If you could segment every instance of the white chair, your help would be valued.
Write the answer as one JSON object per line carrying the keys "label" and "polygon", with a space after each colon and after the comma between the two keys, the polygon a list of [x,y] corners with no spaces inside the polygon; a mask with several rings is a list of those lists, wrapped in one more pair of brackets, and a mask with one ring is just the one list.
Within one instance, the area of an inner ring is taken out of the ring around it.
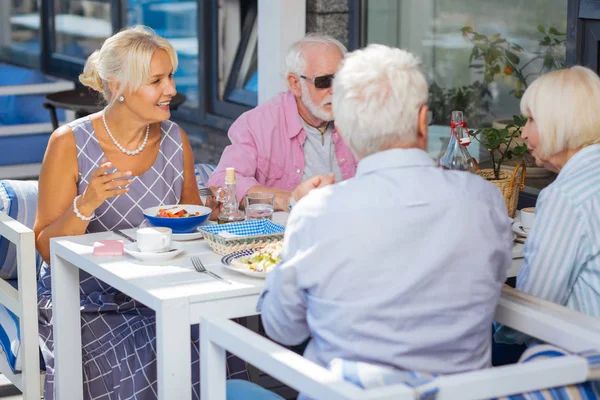
{"label": "white chair", "polygon": [[0,356],[0,371],[24,394],[23,398],[27,400],[40,399],[44,376],[40,371],[38,325],[36,260],[34,232],[30,229],[0,211],[0,235],[16,245],[18,276],[18,289],[13,288],[8,282],[0,278],[0,303],[14,313],[19,319],[20,337],[21,341],[20,345],[21,373],[14,373],[5,356]]}
{"label": "white chair", "polygon": [[[226,400],[225,369],[225,351],[231,352],[289,386],[314,399],[343,400],[358,399],[383,399],[405,400],[417,398],[415,389],[404,385],[398,385],[369,389],[364,389],[343,380],[328,370],[277,344],[229,320],[204,317],[201,322],[201,381],[202,399]],[[598,378],[591,375],[591,369],[586,358],[574,355],[439,377],[431,383],[438,389],[436,400],[450,399],[485,399],[579,383]],[[600,322],[595,319],[560,306],[534,297],[505,286],[496,311],[495,321],[571,352],[577,352],[600,349]]]}

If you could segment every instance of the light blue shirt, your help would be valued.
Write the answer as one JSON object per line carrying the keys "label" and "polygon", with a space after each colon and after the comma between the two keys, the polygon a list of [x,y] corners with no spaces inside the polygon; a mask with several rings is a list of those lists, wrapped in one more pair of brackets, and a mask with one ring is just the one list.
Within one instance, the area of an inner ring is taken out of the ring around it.
{"label": "light blue shirt", "polygon": [[[584,148],[576,153],[564,166],[555,181],[541,192],[536,203],[536,218],[526,241],[523,252],[524,261],[517,277],[517,289],[581,312],[591,316],[600,316],[600,145],[596,144]],[[529,337],[504,327],[496,335],[496,341],[524,343]]]}
{"label": "light blue shirt", "polygon": [[484,368],[490,365],[490,328],[500,291],[511,263],[512,235],[505,205],[499,190],[479,177],[465,172],[449,171],[438,168],[426,152],[416,149],[391,149],[365,158],[359,164],[356,177],[340,183],[313,191],[294,207],[287,225],[281,264],[269,274],[257,308],[261,313],[266,332],[274,341],[293,346],[312,336],[304,356],[325,367],[334,358],[381,364],[403,369],[441,373],[450,373]]}

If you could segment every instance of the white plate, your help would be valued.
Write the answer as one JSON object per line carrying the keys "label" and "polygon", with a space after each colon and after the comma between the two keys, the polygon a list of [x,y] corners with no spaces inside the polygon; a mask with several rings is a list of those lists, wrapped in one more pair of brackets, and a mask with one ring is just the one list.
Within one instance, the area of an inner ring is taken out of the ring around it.
{"label": "white plate", "polygon": [[259,272],[251,270],[247,264],[238,261],[238,259],[242,257],[246,257],[251,255],[258,249],[245,249],[247,250],[242,250],[231,253],[225,256],[221,260],[222,264],[228,269],[249,276],[262,279],[265,279],[268,273],[266,272]]}
{"label": "white plate", "polygon": [[140,252],[137,245],[137,242],[125,245],[124,250],[125,253],[133,257],[142,261],[148,261],[159,262],[169,260],[175,257],[180,254],[183,250],[184,245],[180,243],[174,242],[171,243],[171,247],[169,251],[158,253]]}
{"label": "white plate", "polygon": [[528,236],[528,232],[522,229],[521,228],[520,223],[521,225],[520,220],[515,220],[512,225],[512,230],[517,236],[526,238]]}

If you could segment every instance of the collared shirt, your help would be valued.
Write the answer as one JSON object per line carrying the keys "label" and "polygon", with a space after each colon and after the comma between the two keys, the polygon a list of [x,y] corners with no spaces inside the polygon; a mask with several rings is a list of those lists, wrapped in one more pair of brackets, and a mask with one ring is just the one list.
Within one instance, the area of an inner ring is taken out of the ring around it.
{"label": "collared shirt", "polygon": [[[269,101],[241,115],[230,128],[228,135],[232,144],[225,148],[218,165],[208,181],[206,186],[223,186],[226,168],[231,167],[235,168],[238,197],[239,201],[252,186],[261,185],[291,191],[301,183],[305,166],[303,146],[306,137],[297,108],[296,100],[291,90],[279,94]],[[336,160],[341,171],[343,180],[355,176],[357,163],[349,148],[342,139],[339,133],[334,130],[333,139]]]}
{"label": "collared shirt", "polygon": [[287,224],[281,264],[268,275],[258,306],[267,333],[272,339],[287,345],[297,344],[312,336],[304,356],[324,366],[335,357],[426,372],[449,373],[483,368],[490,365],[490,327],[502,286],[511,263],[512,234],[505,204],[497,188],[476,175],[438,168],[426,152],[416,149],[392,149],[369,156],[361,161],[355,178],[313,191],[294,207]]}
{"label": "collared shirt", "polygon": [[338,164],[335,160],[335,153],[333,145],[333,123],[330,122],[323,133],[317,128],[311,126],[301,119],[302,124],[306,134],[306,139],[303,146],[305,161],[305,166],[302,179],[303,181],[316,175],[326,175],[330,173],[334,174],[336,183],[343,180],[341,171]]}
{"label": "collared shirt", "polygon": [[[600,144],[586,147],[574,154],[561,170],[556,180],[541,192],[536,203],[536,217],[523,249],[524,261],[517,277],[517,289],[581,312],[591,316],[600,316]],[[528,337],[503,326],[496,334],[496,341],[524,343]]]}

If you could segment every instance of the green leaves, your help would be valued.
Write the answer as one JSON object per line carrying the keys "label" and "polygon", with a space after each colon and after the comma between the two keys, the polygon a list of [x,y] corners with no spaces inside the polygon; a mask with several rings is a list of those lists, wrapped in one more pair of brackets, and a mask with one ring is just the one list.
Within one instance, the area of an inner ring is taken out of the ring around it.
{"label": "green leaves", "polygon": [[479,142],[490,154],[494,165],[494,171],[499,173],[500,167],[505,160],[520,160],[528,151],[527,146],[522,143],[516,143],[514,140],[520,137],[522,130],[528,119],[524,116],[514,115],[511,122],[501,129],[495,128],[484,128],[473,131],[469,131],[469,135]]}
{"label": "green leaves", "polygon": [[471,26],[466,26],[461,29],[463,36],[473,44],[469,59],[469,68],[481,73],[483,83],[487,85],[494,81],[498,75],[509,78],[508,82],[514,85],[510,93],[518,99],[522,97],[530,82],[542,73],[561,68],[565,66],[565,54],[566,34],[553,27],[546,28],[542,25],[537,25],[537,31],[543,35],[538,44],[541,48],[534,56],[526,55],[523,48],[518,44],[509,42],[498,33],[488,36],[478,33]]}
{"label": "green leaves", "polygon": [[508,59],[514,64],[516,65],[520,63],[520,60],[518,56],[512,52],[508,50],[505,50],[505,54]]}

